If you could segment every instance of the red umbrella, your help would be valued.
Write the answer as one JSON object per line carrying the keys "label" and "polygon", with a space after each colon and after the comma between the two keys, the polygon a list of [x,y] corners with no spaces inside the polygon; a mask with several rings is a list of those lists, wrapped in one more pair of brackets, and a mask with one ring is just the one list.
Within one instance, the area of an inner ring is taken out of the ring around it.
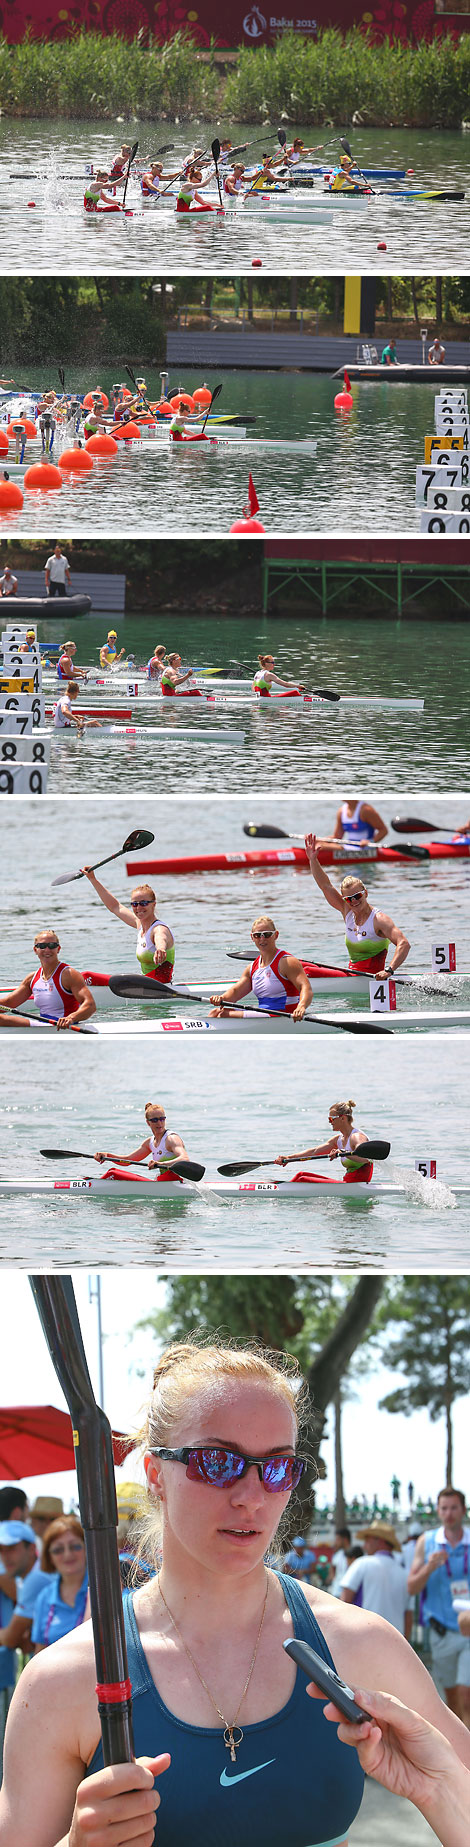
{"label": "red umbrella", "polygon": [[[45,1406],[7,1407],[0,1410],[0,1479],[12,1481],[27,1477],[75,1469],[75,1459],[70,1414],[51,1406]],[[113,1453],[115,1465],[120,1467],[133,1445],[124,1434],[113,1433]]]}

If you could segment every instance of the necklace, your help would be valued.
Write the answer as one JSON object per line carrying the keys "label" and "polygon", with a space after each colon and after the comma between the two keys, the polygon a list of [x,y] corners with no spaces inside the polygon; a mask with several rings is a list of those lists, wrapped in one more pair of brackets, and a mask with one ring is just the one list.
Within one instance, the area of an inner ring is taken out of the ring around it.
{"label": "necklace", "polygon": [[225,1746],[230,1752],[231,1761],[236,1763],[236,1753],[243,1739],[243,1730],[236,1723],[253,1674],[259,1647],[266,1609],[269,1586],[269,1577],[266,1573],[266,1588],[257,1636],[249,1670],[237,1708],[232,1721],[228,1722],[218,1705],[197,1665],[191,1650],[185,1641],[178,1624],[170,1609],[162,1590],[159,1574],[157,1580],[159,1592],[170,1619],[179,1637],[183,1647],[206,1693],[224,1728],[223,1735]]}

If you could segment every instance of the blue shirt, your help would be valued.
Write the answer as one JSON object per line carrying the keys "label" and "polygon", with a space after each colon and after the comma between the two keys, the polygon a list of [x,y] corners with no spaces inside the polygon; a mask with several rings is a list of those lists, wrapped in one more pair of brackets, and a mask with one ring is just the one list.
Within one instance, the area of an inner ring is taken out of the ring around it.
{"label": "blue shirt", "polygon": [[62,1599],[60,1593],[60,1574],[48,1575],[48,1585],[39,1592],[35,1607],[32,1631],[32,1641],[44,1645],[49,1645],[56,1641],[83,1622],[88,1590],[88,1576],[86,1572],[73,1606],[66,1604]]}
{"label": "blue shirt", "polygon": [[455,1546],[446,1545],[444,1529],[441,1527],[425,1534],[424,1559],[426,1564],[433,1553],[442,1550],[446,1551],[446,1563],[436,1569],[429,1578],[421,1597],[422,1620],[427,1625],[433,1616],[448,1628],[459,1633],[458,1614],[453,1608],[452,1595],[452,1583],[466,1580],[470,1595],[470,1527],[464,1527],[461,1541]]}
{"label": "blue shirt", "polygon": [[29,1620],[33,1618],[36,1601],[41,1590],[46,1587],[50,1586],[50,1574],[43,1572],[38,1559],[31,1570],[21,1582],[17,1591],[17,1600],[14,1613],[19,1614]]}
{"label": "blue shirt", "polygon": [[302,1552],[298,1552],[296,1548],[292,1547],[285,1557],[284,1565],[289,1567],[292,1572],[295,1572],[298,1577],[304,1576],[308,1576],[312,1570],[316,1562],[316,1553],[310,1548],[306,1547],[303,1548]]}
{"label": "blue shirt", "polygon": [[[135,1756],[171,1752],[171,1766],[157,1782],[161,1800],[154,1836],[157,1847],[241,1847],[302,1847],[341,1847],[356,1816],[362,1799],[364,1778],[355,1749],[339,1743],[336,1727],[325,1722],[321,1704],[307,1697],[305,1675],[298,1669],[292,1695],[285,1705],[268,1719],[243,1727],[243,1741],[233,1765],[220,1727],[191,1725],[179,1719],[165,1706],[152,1679],[136,1623],[132,1595],[125,1596],[123,1605],[133,1702]],[[292,1616],[295,1634],[310,1643],[331,1668],[335,1665],[300,1584],[281,1573],[279,1581]],[[86,1772],[92,1775],[104,1765],[100,1743]]]}
{"label": "blue shirt", "polygon": [[[15,1683],[16,1671],[16,1651],[1,1644],[0,1649],[0,1690],[13,1687]],[[0,1590],[0,1628],[6,1628],[11,1620],[14,1608],[13,1601]]]}

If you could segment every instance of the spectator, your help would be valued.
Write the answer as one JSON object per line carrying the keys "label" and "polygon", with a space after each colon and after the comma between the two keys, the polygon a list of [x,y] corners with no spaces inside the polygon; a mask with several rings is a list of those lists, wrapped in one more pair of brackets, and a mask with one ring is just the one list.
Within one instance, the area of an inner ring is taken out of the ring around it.
{"label": "spectator", "polygon": [[[402,1556],[407,1579],[411,1570],[416,1549],[416,1539],[421,1536],[422,1529],[419,1521],[413,1521],[409,1528],[408,1535],[402,1546]],[[413,1622],[413,1616],[417,1597],[410,1595],[405,1615],[405,1636],[407,1640],[411,1641]]]}
{"label": "spectator", "polygon": [[306,1540],[300,1534],[293,1539],[291,1547],[283,1561],[283,1570],[289,1575],[301,1580],[309,1580],[316,1563],[316,1552],[308,1547]]}
{"label": "spectator", "polygon": [[445,348],[437,335],[432,343],[428,353],[428,360],[429,364],[434,366],[442,364],[445,358]]}
{"label": "spectator", "polygon": [[334,1596],[339,1596],[343,1577],[347,1567],[347,1550],[351,1543],[351,1533],[348,1527],[335,1529],[335,1549],[332,1554],[331,1563],[331,1571],[329,1589]]}
{"label": "spectator", "polygon": [[385,345],[382,352],[381,363],[384,366],[390,366],[393,364],[398,364],[396,348],[396,341],[392,339]]}
{"label": "spectator", "polygon": [[25,1521],[28,1510],[28,1499],[25,1491],[15,1485],[8,1484],[0,1488],[0,1523],[14,1520]]}
{"label": "spectator", "polygon": [[51,597],[57,594],[62,596],[66,594],[66,582],[71,591],[71,574],[68,560],[61,550],[60,545],[57,541],[52,555],[47,559],[45,567],[45,580],[46,594]]}
{"label": "spectator", "polygon": [[381,1519],[376,1519],[367,1527],[358,1532],[358,1538],[364,1542],[365,1555],[351,1564],[345,1573],[340,1594],[342,1601],[360,1603],[362,1607],[381,1616],[404,1635],[404,1621],[408,1595],[407,1579],[401,1561],[401,1547],[393,1527]]}
{"label": "spectator", "polygon": [[38,1495],[31,1507],[29,1515],[30,1523],[36,1536],[40,1543],[39,1550],[41,1550],[45,1534],[52,1521],[64,1514],[63,1499],[52,1495]]}
{"label": "spectator", "polygon": [[5,566],[3,574],[0,578],[0,597],[16,596],[18,588],[18,579],[12,572],[9,566]]}
{"label": "spectator", "polygon": [[16,1578],[25,1579],[34,1567],[37,1555],[34,1537],[29,1527],[20,1519],[8,1519],[0,1523],[0,1562],[3,1569],[0,1579],[0,1782],[3,1770],[3,1744],[6,1722],[16,1680],[16,1646],[27,1646],[30,1631],[25,1629],[24,1619],[15,1619]]}
{"label": "spectator", "polygon": [[49,1583],[41,1590],[37,1599],[33,1618],[32,1637],[36,1654],[82,1623],[85,1616],[88,1591],[88,1578],[83,1527],[75,1515],[62,1515],[48,1526],[44,1539],[42,1557],[42,1568],[49,1578]]}
{"label": "spectator", "polygon": [[437,1504],[440,1526],[425,1533],[418,1539],[408,1582],[410,1596],[421,1595],[421,1619],[428,1628],[433,1676],[437,1689],[449,1707],[470,1728],[470,1639],[459,1627],[458,1613],[454,1606],[454,1599],[470,1598],[470,1527],[465,1524],[465,1496],[450,1486],[439,1493]]}

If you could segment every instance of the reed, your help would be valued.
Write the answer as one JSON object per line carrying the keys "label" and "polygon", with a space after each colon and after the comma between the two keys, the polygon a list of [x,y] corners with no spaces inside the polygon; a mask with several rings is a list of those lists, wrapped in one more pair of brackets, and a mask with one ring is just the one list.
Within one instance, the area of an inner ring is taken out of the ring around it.
{"label": "reed", "polygon": [[67,40],[49,43],[27,37],[22,44],[13,46],[0,39],[0,91],[3,113],[23,117],[54,116],[95,120],[120,117],[151,120],[166,117],[199,115],[212,120],[218,79],[211,65],[198,63],[193,40],[185,32],[179,32],[166,44],[143,45],[138,38],[130,42],[115,34],[108,37],[84,31]]}

